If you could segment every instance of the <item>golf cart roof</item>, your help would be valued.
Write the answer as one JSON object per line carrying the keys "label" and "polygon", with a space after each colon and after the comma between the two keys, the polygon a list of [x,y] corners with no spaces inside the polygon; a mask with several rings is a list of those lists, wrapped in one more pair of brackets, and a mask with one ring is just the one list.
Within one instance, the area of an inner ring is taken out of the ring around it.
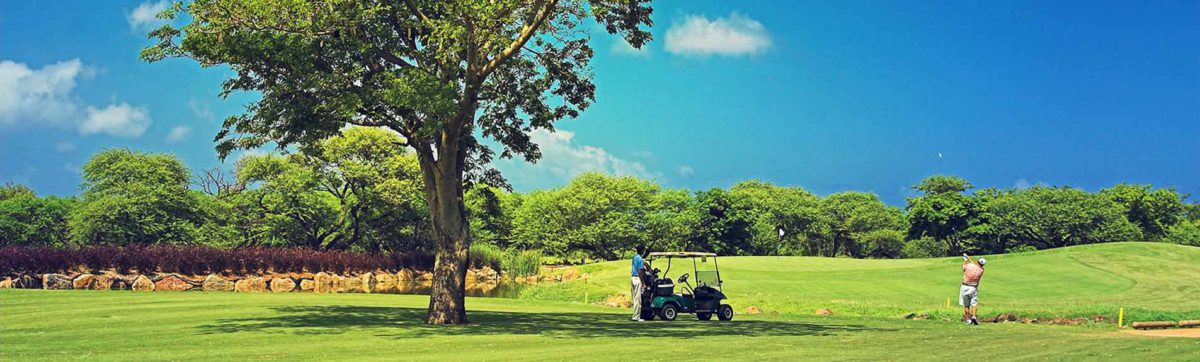
{"label": "golf cart roof", "polygon": [[653,252],[649,254],[650,259],[657,258],[683,258],[706,257],[715,257],[718,255],[714,253],[702,252]]}

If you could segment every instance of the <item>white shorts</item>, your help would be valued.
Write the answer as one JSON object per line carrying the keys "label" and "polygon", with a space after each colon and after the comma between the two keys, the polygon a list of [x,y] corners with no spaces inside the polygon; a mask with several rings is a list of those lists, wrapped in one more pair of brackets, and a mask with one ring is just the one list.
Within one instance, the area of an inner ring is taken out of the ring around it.
{"label": "white shorts", "polygon": [[959,305],[966,307],[972,306],[976,306],[978,301],[978,292],[977,287],[972,286],[962,285],[960,289],[960,294]]}

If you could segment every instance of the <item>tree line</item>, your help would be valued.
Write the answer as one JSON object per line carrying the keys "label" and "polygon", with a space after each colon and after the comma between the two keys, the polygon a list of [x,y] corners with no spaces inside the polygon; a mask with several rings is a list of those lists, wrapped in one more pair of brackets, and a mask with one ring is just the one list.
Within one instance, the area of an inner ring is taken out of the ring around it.
{"label": "tree line", "polygon": [[[975,188],[966,180],[951,176],[934,175],[913,186],[918,195],[908,198],[904,207],[888,206],[873,193],[850,191],[821,196],[802,189],[753,180],[701,191],[663,188],[649,179],[586,172],[560,188],[520,193],[480,184],[469,187],[464,199],[474,242],[511,251],[536,250],[564,261],[610,260],[626,256],[637,243],[659,250],[711,251],[724,255],[802,255],[863,258],[937,257],[962,253],[1000,253],[1119,241],[1161,241],[1200,246],[1200,206],[1172,189],[1123,183],[1094,193],[1071,187]],[[84,166],[80,195],[69,197],[39,197],[27,186],[10,184],[0,187],[0,245],[33,245],[46,246],[196,244],[227,248],[284,246],[379,253],[432,254],[431,225],[416,156],[406,149],[401,136],[377,128],[351,127],[339,135],[284,154],[247,155],[238,159],[231,175],[214,168],[193,173],[173,155],[111,149],[95,154]]]}

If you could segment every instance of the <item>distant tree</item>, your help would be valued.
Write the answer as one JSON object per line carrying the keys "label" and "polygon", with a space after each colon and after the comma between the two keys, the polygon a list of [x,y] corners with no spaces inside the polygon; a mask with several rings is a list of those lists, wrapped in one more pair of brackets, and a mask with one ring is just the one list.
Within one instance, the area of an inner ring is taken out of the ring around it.
{"label": "distant tree", "polygon": [[748,252],[754,255],[780,255],[793,254],[816,255],[822,250],[827,250],[830,231],[830,220],[821,208],[820,200],[817,196],[798,187],[784,187],[761,181],[745,181],[735,184],[729,191],[735,210],[741,210],[743,216],[751,220],[752,247]]}
{"label": "distant tree", "polygon": [[1168,228],[1179,221],[1184,206],[1181,196],[1173,188],[1159,189],[1153,189],[1151,185],[1119,184],[1113,187],[1101,190],[1100,195],[1109,198],[1122,206],[1128,219],[1140,227],[1146,239],[1151,240],[1158,240],[1166,234]]}
{"label": "distant tree", "polygon": [[905,232],[897,229],[876,229],[856,235],[857,242],[862,248],[864,257],[879,258],[898,258],[902,256],[905,243]]}
{"label": "distant tree", "polygon": [[1109,198],[1072,188],[1056,188],[1038,186],[1027,189],[1014,191],[998,197],[989,204],[989,212],[995,216],[995,225],[1003,234],[1011,235],[1027,244],[1043,249],[1082,244],[1138,240],[1143,236],[1139,228],[1125,218],[1123,208]]}
{"label": "distant tree", "polygon": [[255,91],[262,95],[244,115],[228,119],[218,137],[220,154],[273,141],[281,145],[311,143],[334,134],[346,124],[389,128],[403,135],[417,153],[431,217],[437,257],[427,322],[433,324],[465,324],[464,290],[470,236],[464,201],[464,182],[473,179],[498,183],[498,173],[484,167],[494,154],[477,136],[493,138],[503,149],[501,157],[522,156],[531,162],[541,156],[538,147],[530,141],[529,131],[552,128],[554,121],[576,116],[594,100],[595,88],[589,63],[594,53],[588,42],[593,33],[587,22],[592,17],[606,32],[620,34],[636,48],[650,40],[651,9],[645,0],[560,1],[556,0],[442,1],[417,0],[400,2],[340,1],[197,0],[168,10],[161,17],[189,21],[181,29],[167,25],[150,33],[158,42],[142,50],[141,57],[152,62],[169,57],[190,57],[205,66],[229,65],[237,75],[224,84],[224,92]]}
{"label": "distant tree", "polygon": [[24,185],[16,184],[12,182],[9,182],[0,187],[0,201],[6,200],[19,197],[36,197],[35,192],[30,188]]}
{"label": "distant tree", "polygon": [[[239,163],[237,171],[238,183],[255,186],[242,192],[237,198],[251,209],[260,210],[276,235],[284,235],[286,240],[300,241],[300,245],[315,249],[346,249],[355,247],[376,253],[387,248],[385,240],[404,225],[422,219],[424,207],[415,157],[407,153],[399,136],[379,129],[353,127],[344,130],[342,134],[303,148],[299,152],[285,156],[267,155],[245,157]],[[379,235],[376,228],[382,228],[385,235]]]}
{"label": "distant tree", "polygon": [[1163,240],[1165,242],[1183,245],[1200,246],[1200,221],[1194,221],[1186,220],[1177,223],[1169,228]]}
{"label": "distant tree", "polygon": [[[821,209],[830,218],[832,229],[833,248],[828,256],[837,256],[844,250],[847,255],[858,258],[866,257],[869,246],[862,237],[867,234],[887,230],[901,231],[904,227],[903,215],[900,210],[887,206],[873,193],[851,192],[833,193],[821,201]],[[875,242],[881,242],[884,235],[877,233]]]}
{"label": "distant tree", "polygon": [[70,223],[74,239],[80,243],[144,244],[159,243],[187,243],[194,240],[194,232],[200,221],[195,195],[188,190],[190,172],[179,159],[172,155],[143,153],[124,149],[110,149],[94,155],[83,167],[82,193],[78,206],[74,209]]}
{"label": "distant tree", "polygon": [[0,245],[15,245],[68,246],[70,242],[70,230],[68,225],[74,200],[69,198],[48,197],[40,198],[34,196],[30,193],[24,193],[18,196],[0,200]]}
{"label": "distant tree", "polygon": [[906,208],[910,229],[910,238],[930,237],[937,241],[946,243],[949,254],[963,251],[963,243],[966,236],[963,232],[969,228],[975,209],[972,198],[962,193],[973,187],[968,181],[956,177],[938,175],[927,178],[913,188],[922,192],[921,196],[908,198]]}
{"label": "distant tree", "polygon": [[735,196],[729,191],[718,188],[715,188],[699,192],[696,196],[696,206],[700,217],[699,224],[699,229],[695,237],[684,247],[689,250],[714,252],[723,255],[754,255],[755,250],[753,225],[757,219],[748,203],[737,201]]}
{"label": "distant tree", "polygon": [[574,179],[565,187],[559,190],[539,192],[527,196],[514,217],[514,236],[518,246],[529,249],[546,249],[558,255],[564,255],[569,251],[578,250],[588,253],[592,258],[612,260],[643,242],[649,226],[647,219],[654,196],[659,190],[658,186],[648,181],[632,177],[617,177],[594,173],[584,173]]}
{"label": "distant tree", "polygon": [[476,185],[465,193],[465,202],[471,227],[471,234],[474,240],[498,246],[506,249],[512,241],[513,223],[513,218],[521,203],[521,195],[495,187],[483,185]]}
{"label": "distant tree", "polygon": [[695,198],[687,189],[670,189],[661,191],[654,195],[651,206],[646,216],[646,235],[641,238],[653,250],[683,250],[687,248],[688,242],[698,236],[701,217],[700,211],[697,207]]}

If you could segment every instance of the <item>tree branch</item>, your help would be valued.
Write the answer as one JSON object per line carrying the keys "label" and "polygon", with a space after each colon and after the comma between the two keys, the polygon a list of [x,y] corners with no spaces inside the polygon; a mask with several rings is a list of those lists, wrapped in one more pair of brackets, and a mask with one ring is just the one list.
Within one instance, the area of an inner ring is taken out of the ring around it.
{"label": "tree branch", "polygon": [[482,68],[477,79],[482,81],[502,63],[519,52],[551,15],[556,7],[558,0],[542,0],[540,8],[532,21],[522,26],[517,38],[495,57]]}

